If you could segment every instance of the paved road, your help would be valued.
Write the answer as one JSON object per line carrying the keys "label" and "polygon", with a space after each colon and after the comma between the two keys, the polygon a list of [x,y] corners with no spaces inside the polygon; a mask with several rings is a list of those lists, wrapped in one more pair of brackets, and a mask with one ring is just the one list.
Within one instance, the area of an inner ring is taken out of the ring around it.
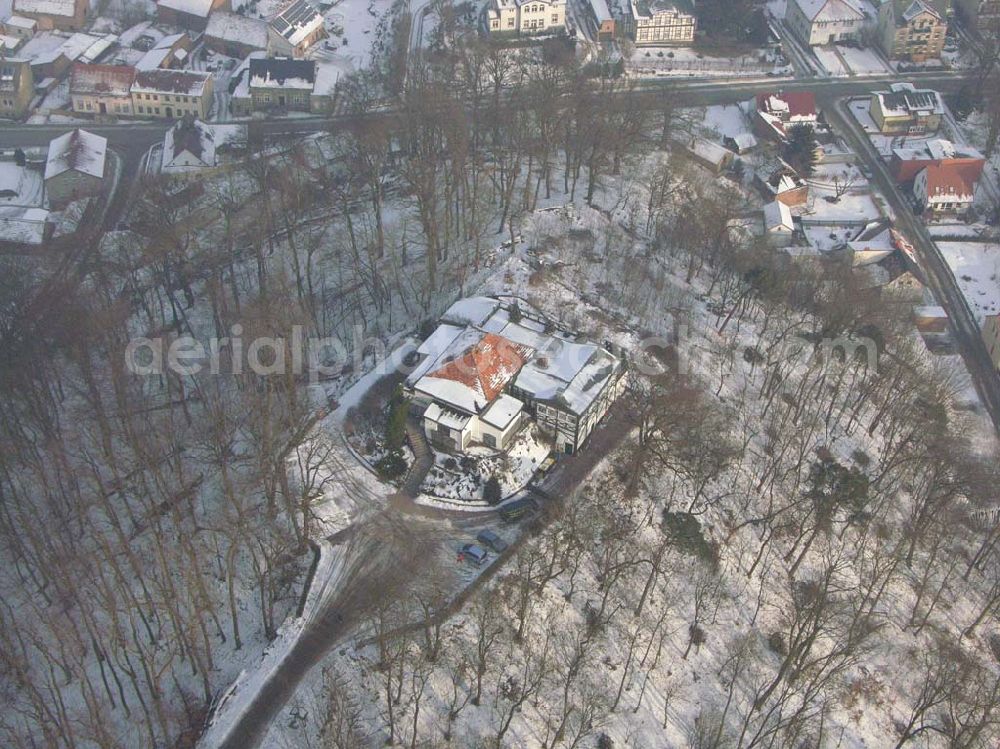
{"label": "paved road", "polygon": [[995,428],[1000,429],[1000,382],[981,336],[979,326],[960,289],[954,276],[922,221],[914,215],[910,202],[899,189],[863,129],[846,108],[846,100],[835,100],[826,97],[822,102],[826,118],[846,140],[872,171],[875,183],[889,202],[895,214],[895,223],[915,249],[918,261],[937,300],[947,312],[952,332],[980,398],[989,412]]}

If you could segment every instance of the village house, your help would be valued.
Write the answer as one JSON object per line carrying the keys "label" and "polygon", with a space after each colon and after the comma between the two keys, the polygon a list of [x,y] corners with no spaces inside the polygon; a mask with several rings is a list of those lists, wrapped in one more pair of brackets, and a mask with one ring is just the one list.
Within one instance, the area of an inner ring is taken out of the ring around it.
{"label": "village house", "polygon": [[630,14],[628,21],[630,34],[637,46],[658,45],[662,46],[677,45],[683,46],[693,44],[697,27],[697,21],[692,7],[688,3],[675,0],[630,0],[627,6]]}
{"label": "village house", "polygon": [[777,248],[785,248],[792,244],[794,237],[795,229],[794,220],[790,209],[785,203],[775,200],[765,205],[763,211],[763,222],[764,236],[769,246]]}
{"label": "village house", "polygon": [[965,215],[974,204],[976,191],[983,169],[983,162],[968,162],[943,161],[931,163],[918,172],[913,182],[913,195],[918,207],[934,217]]}
{"label": "village house", "polygon": [[209,115],[213,101],[213,80],[210,73],[157,69],[138,72],[131,89],[133,109],[136,115],[150,117],[178,118],[188,115],[204,119]]}
{"label": "village house", "polygon": [[38,23],[35,19],[17,15],[12,15],[3,20],[0,27],[5,35],[16,38],[26,40],[31,39],[35,34],[38,29]]}
{"label": "village house", "polygon": [[19,119],[27,113],[33,97],[34,80],[30,62],[26,60],[2,57],[0,61],[0,117]]}
{"label": "village house", "polygon": [[215,52],[228,56],[242,59],[257,51],[265,51],[268,47],[268,25],[266,21],[227,12],[215,12],[210,16],[203,39],[206,47]]}
{"label": "village house", "polygon": [[948,13],[950,9],[950,0],[883,0],[879,9],[878,29],[880,45],[885,53],[893,59],[921,62],[931,59],[939,59],[944,46],[948,25]]}
{"label": "village house", "polygon": [[61,135],[50,143],[44,174],[45,187],[50,205],[57,207],[82,198],[99,195],[102,191],[106,172],[107,152],[107,139],[80,128]]}
{"label": "village house", "polygon": [[786,24],[799,40],[808,45],[815,46],[831,44],[841,41],[853,40],[858,37],[866,21],[864,14],[845,0],[788,0],[784,19]]}
{"label": "village house", "polygon": [[230,0],[157,0],[157,19],[162,24],[179,27],[196,31],[202,31],[206,29],[209,17],[215,11],[228,11],[232,9]]}
{"label": "village house", "polygon": [[316,63],[310,60],[276,59],[251,57],[232,91],[231,108],[236,116],[245,116],[254,111],[265,111],[277,109],[301,111],[310,111],[313,105],[312,99],[316,81]]}
{"label": "village house", "polygon": [[700,136],[696,136],[687,141],[686,148],[688,155],[701,165],[709,169],[716,175],[723,173],[732,164],[734,157],[733,152],[720,145]]}
{"label": "village house", "polygon": [[316,43],[327,36],[323,16],[306,0],[295,0],[270,21],[267,27],[268,51],[272,56],[301,58]]}
{"label": "village house", "polygon": [[812,92],[771,93],[757,94],[753,123],[754,129],[760,137],[773,139],[786,140],[791,127],[798,124],[810,125],[815,127],[818,121],[818,113],[815,96]]}
{"label": "village house", "polygon": [[975,149],[965,146],[959,146],[945,139],[933,139],[925,141],[917,140],[905,145],[893,148],[888,164],[890,172],[899,185],[909,185],[921,170],[930,165],[948,163],[977,165],[980,175],[985,165],[985,157]]}
{"label": "village house", "polygon": [[876,92],[872,94],[870,111],[872,119],[882,134],[920,134],[938,131],[944,114],[944,105],[940,95],[937,91],[926,89],[916,89],[911,83],[897,83],[891,85],[888,92]]}
{"label": "village house", "polygon": [[76,63],[72,69],[70,84],[70,96],[74,112],[99,115],[109,114],[124,115],[132,115],[131,88],[137,72],[130,66],[91,64]]}
{"label": "village house", "polygon": [[246,126],[236,124],[210,124],[187,115],[166,131],[164,138],[161,166],[161,173],[168,175],[198,176],[219,168],[246,149]]}
{"label": "village house", "polygon": [[766,201],[777,201],[789,207],[794,207],[806,204],[809,198],[809,185],[794,168],[782,159],[777,157],[763,159],[756,168],[754,174],[754,183]]}
{"label": "village house", "polygon": [[88,0],[14,0],[13,7],[14,14],[21,17],[33,19],[37,22],[37,30],[49,30],[53,29],[71,31],[81,30],[85,24],[86,13],[89,6]]}
{"label": "village house", "polygon": [[455,303],[442,317],[440,326],[417,348],[418,363],[405,382],[414,411],[420,414],[427,437],[439,449],[461,452],[476,444],[503,450],[525,424],[534,423],[552,438],[555,449],[568,455],[579,450],[625,386],[625,361],[604,348],[556,327],[552,322],[517,301],[475,296]]}
{"label": "village house", "polygon": [[487,11],[487,20],[490,33],[523,33],[527,34],[538,33],[565,28],[566,14],[566,0],[493,0]]}

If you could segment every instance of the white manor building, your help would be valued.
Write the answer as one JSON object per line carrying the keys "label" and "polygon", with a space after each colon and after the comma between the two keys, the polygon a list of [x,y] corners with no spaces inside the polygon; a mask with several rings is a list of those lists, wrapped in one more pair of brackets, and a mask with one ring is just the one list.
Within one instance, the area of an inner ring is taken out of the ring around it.
{"label": "white manor building", "polygon": [[846,0],[788,0],[784,19],[787,26],[804,43],[813,46],[832,44],[836,42],[857,39],[868,20],[863,13]]}
{"label": "white manor building", "polygon": [[581,447],[625,387],[625,362],[607,349],[562,329],[516,300],[474,296],[457,302],[442,316],[440,325],[418,348],[419,362],[405,383],[414,409],[421,412],[424,430],[431,443],[444,450],[462,452],[474,444],[504,450],[524,425],[533,421],[552,437],[555,450],[571,455]]}
{"label": "white manor building", "polygon": [[493,0],[487,11],[487,21],[490,34],[515,33],[536,34],[566,28],[566,0]]}

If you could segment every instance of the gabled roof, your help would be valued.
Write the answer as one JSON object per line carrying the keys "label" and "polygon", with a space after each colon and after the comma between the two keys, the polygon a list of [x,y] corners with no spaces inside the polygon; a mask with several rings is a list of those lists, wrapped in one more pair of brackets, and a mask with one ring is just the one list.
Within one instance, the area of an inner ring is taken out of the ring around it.
{"label": "gabled roof", "polygon": [[58,137],[50,143],[44,176],[46,180],[69,171],[76,171],[100,178],[104,177],[107,146],[107,139],[84,130],[78,129]]}
{"label": "gabled roof", "polygon": [[517,374],[527,361],[532,349],[492,333],[486,333],[479,341],[452,360],[423,377],[417,384],[418,389],[444,402],[471,413],[478,413],[492,402]]}
{"label": "gabled roof", "polygon": [[211,12],[213,3],[212,0],[158,0],[157,7],[163,7],[177,12],[202,18],[208,18]]}
{"label": "gabled roof", "polygon": [[862,20],[865,16],[858,10],[844,0],[794,0],[807,18],[814,23],[833,22],[851,20]]}
{"label": "gabled roof", "polygon": [[324,24],[323,16],[306,0],[295,0],[270,21],[270,28],[277,34],[285,39],[294,46],[300,43]]}
{"label": "gabled roof", "polygon": [[983,164],[976,162],[964,162],[944,161],[930,164],[925,169],[927,180],[927,196],[930,201],[936,198],[947,199],[961,198],[970,200],[974,198],[977,184],[983,169]]}
{"label": "gabled roof", "polygon": [[262,20],[228,12],[216,11],[209,18],[205,33],[206,37],[234,43],[238,43],[262,50],[267,48],[267,35],[268,24]]}
{"label": "gabled roof", "polygon": [[212,74],[194,71],[185,71],[155,68],[155,69],[139,71],[136,75],[132,91],[161,92],[201,96]]}
{"label": "gabled roof", "polygon": [[13,6],[14,12],[20,14],[27,13],[71,18],[76,15],[77,4],[83,0],[15,0]]}
{"label": "gabled roof", "polygon": [[793,118],[816,118],[817,114],[816,98],[812,92],[802,91],[804,92],[790,92],[762,93],[757,95],[756,99],[758,111]]}
{"label": "gabled roof", "polygon": [[135,79],[136,71],[132,66],[125,66],[75,63],[73,67],[70,87],[71,93],[92,94],[101,94],[123,96],[127,96]]}
{"label": "gabled roof", "polygon": [[775,200],[765,205],[764,209],[765,231],[783,230],[789,232],[794,231],[794,223],[790,208],[785,204]]}
{"label": "gabled roof", "polygon": [[274,59],[259,59],[255,58],[250,60],[249,69],[250,87],[275,87],[311,90],[314,88],[316,63],[311,60],[300,60],[280,58]]}

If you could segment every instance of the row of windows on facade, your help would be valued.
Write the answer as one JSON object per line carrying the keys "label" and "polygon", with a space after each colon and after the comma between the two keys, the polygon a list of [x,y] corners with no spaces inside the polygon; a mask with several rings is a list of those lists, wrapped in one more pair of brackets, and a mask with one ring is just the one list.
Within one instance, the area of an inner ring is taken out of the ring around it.
{"label": "row of windows on facade", "polygon": [[[107,108],[112,112],[125,114],[129,113],[131,108],[128,103],[115,102]],[[136,112],[139,114],[161,114],[161,108],[152,106],[136,105]],[[86,111],[95,111],[97,108],[91,100],[86,100],[73,107],[76,109],[82,109]],[[187,113],[198,115],[200,112],[196,107],[189,110],[180,107],[176,107],[172,113],[179,115]]]}
{"label": "row of windows on facade", "polygon": [[[537,28],[544,28],[545,23],[543,18],[538,20],[525,21],[525,27],[530,29]],[[551,25],[559,25],[560,22],[558,14],[553,14],[551,18]],[[509,18],[507,22],[508,28],[513,28],[515,25],[515,18]]]}

